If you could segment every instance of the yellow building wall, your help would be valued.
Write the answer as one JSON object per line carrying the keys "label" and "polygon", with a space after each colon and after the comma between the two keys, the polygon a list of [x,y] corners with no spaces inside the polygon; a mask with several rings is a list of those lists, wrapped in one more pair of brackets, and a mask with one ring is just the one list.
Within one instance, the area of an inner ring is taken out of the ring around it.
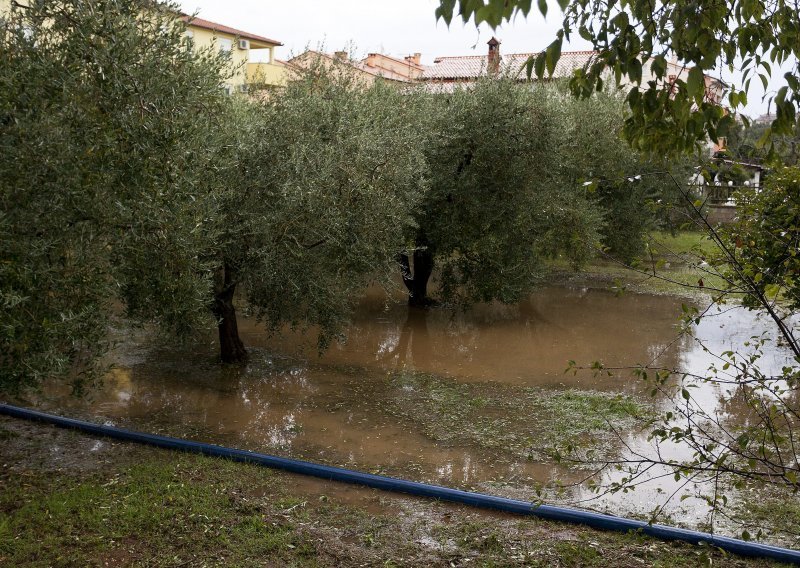
{"label": "yellow building wall", "polygon": [[[243,85],[256,82],[269,85],[284,86],[287,81],[286,69],[281,65],[274,63],[274,46],[255,43],[260,47],[256,48],[239,49],[237,36],[194,26],[190,22],[187,26],[187,34],[191,37],[196,49],[214,48],[219,49],[221,39],[229,40],[231,44],[231,59],[230,70],[231,76],[225,81],[225,85],[236,91]],[[11,10],[12,0],[0,0],[0,15],[7,13]],[[252,51],[264,54],[263,59],[269,60],[269,63],[258,63],[250,61]],[[23,3],[25,0],[17,0]]]}
{"label": "yellow building wall", "polygon": [[273,62],[274,46],[267,46],[263,47],[257,42],[248,42],[260,46],[257,48],[239,49],[239,37],[230,34],[198,27],[188,23],[187,28],[187,34],[191,36],[196,49],[220,49],[224,39],[231,42],[230,76],[224,83],[234,91],[249,83],[256,83],[280,86],[286,85],[286,73],[284,67],[273,63],[260,63],[250,61],[252,52],[259,52],[264,54],[263,58]]}
{"label": "yellow building wall", "polygon": [[11,8],[11,0],[0,0],[0,15],[10,12]]}
{"label": "yellow building wall", "polygon": [[285,86],[287,82],[287,70],[283,65],[272,63],[267,63],[253,62],[246,65],[246,80],[248,84],[252,84],[280,86]]}
{"label": "yellow building wall", "polygon": [[239,50],[237,38],[232,35],[216,32],[203,28],[196,27],[189,24],[187,27],[187,31],[193,42],[195,49],[202,50],[209,48],[220,49],[220,39],[225,39],[231,41],[231,47],[230,72],[232,76],[225,81],[226,85],[236,88],[246,83],[246,66],[249,59],[249,50]]}

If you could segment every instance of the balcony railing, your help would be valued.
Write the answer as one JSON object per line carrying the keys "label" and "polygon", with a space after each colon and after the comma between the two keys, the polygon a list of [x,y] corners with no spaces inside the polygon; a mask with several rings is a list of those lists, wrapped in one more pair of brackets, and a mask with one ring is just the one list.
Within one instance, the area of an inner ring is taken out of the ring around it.
{"label": "balcony railing", "polygon": [[736,206],[736,192],[742,189],[750,189],[751,185],[738,184],[730,185],[726,183],[719,185],[704,185],[702,188],[706,203],[710,205],[723,205]]}

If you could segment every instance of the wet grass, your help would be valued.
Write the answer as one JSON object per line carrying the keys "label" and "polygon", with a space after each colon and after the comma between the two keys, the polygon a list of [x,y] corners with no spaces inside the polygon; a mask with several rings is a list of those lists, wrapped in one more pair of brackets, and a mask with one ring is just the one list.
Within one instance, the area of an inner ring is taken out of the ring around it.
{"label": "wet grass", "polygon": [[706,233],[698,231],[683,231],[673,234],[666,231],[655,231],[649,235],[648,241],[652,250],[657,251],[664,258],[675,255],[696,256],[706,256],[716,251],[716,246],[708,237]]}
{"label": "wet grass", "polygon": [[725,512],[730,516],[736,526],[747,530],[753,537],[766,539],[772,541],[779,541],[792,548],[800,548],[800,499],[797,493],[793,493],[784,486],[774,487],[767,485],[761,485],[756,487],[744,488],[736,493],[737,499]]}
{"label": "wet grass", "polygon": [[596,258],[577,272],[571,270],[565,261],[553,260],[550,267],[555,271],[550,279],[591,287],[609,288],[621,292],[646,293],[660,295],[669,295],[691,299],[707,298],[719,289],[726,289],[726,282],[703,261],[716,252],[716,246],[701,232],[687,231],[673,235],[667,232],[654,232],[646,237],[647,247],[645,254],[629,267],[610,256]]}
{"label": "wet grass", "polygon": [[241,565],[247,560],[269,556],[277,561],[310,558],[317,555],[313,545],[291,522],[273,513],[266,513],[247,497],[253,489],[275,485],[273,473],[265,469],[237,467],[234,463],[220,460],[211,465],[208,460],[174,453],[163,453],[143,450],[141,463],[111,472],[96,472],[80,476],[57,472],[41,475],[31,469],[20,474],[3,471],[2,478],[4,489],[0,496],[0,564],[7,560],[9,566],[36,565],[86,566],[95,565],[178,565],[203,561]]}
{"label": "wet grass", "polygon": [[[707,548],[661,542],[640,536],[600,532],[577,526],[489,513],[378,492],[354,489],[349,493],[368,497],[354,504],[337,495],[325,496],[331,486],[300,487],[297,477],[249,465],[114,442],[95,452],[84,452],[84,447],[96,447],[96,441],[74,433],[0,419],[0,430],[18,433],[0,448],[0,566],[288,566],[671,566],[774,566],[769,562],[736,558]],[[79,454],[81,466],[55,457],[62,452]]]}
{"label": "wet grass", "polygon": [[629,395],[577,390],[556,390],[496,383],[464,383],[448,378],[420,372],[403,371],[390,374],[387,401],[381,401],[377,392],[374,400],[377,405],[409,427],[421,432],[441,445],[466,446],[485,452],[510,454],[517,459],[546,460],[555,448],[571,442],[578,442],[593,447],[600,458],[613,452],[616,439],[613,431],[630,431],[638,423],[643,423],[653,416],[652,406]]}

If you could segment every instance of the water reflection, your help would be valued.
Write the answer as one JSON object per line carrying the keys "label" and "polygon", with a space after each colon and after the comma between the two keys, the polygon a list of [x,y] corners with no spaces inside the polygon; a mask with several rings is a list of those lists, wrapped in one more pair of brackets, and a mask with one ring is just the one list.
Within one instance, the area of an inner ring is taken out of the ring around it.
{"label": "water reflection", "polygon": [[[617,390],[621,387],[615,378],[584,375],[566,379],[564,372],[568,361],[588,362],[602,360],[610,365],[633,365],[650,361],[674,339],[680,302],[672,298],[646,295],[628,295],[620,297],[596,290],[554,287],[543,289],[529,299],[513,306],[499,304],[481,305],[464,312],[453,313],[447,310],[411,311],[401,302],[388,303],[375,292],[363,302],[347,335],[347,343],[334,345],[318,362],[333,365],[350,365],[381,370],[405,368],[457,378],[462,381],[493,381],[534,386],[559,386],[568,382],[570,386]],[[257,326],[244,324],[245,343],[289,353],[299,353],[317,363],[315,346],[309,336],[287,332],[282,337],[267,341]],[[677,352],[664,355],[666,362],[676,362]]]}
{"label": "water reflection", "polygon": [[[758,367],[765,376],[779,376],[783,366],[791,363],[791,355],[778,344],[774,324],[768,315],[735,306],[711,306],[707,314],[693,330],[693,338],[687,338],[679,352],[677,369],[706,378],[688,378],[682,383],[674,381],[675,399],[661,400],[661,410],[673,410],[675,401],[682,402],[677,390],[680,385],[689,385],[693,402],[721,424],[747,425],[752,411],[742,395],[742,387],[733,380],[735,374],[722,371],[723,360],[718,356],[727,350],[736,353],[739,360],[745,360],[758,353]],[[674,521],[694,526],[709,522],[711,511],[706,498],[714,488],[706,483],[696,484],[674,479],[672,470],[662,466],[653,466],[640,480],[651,480],[636,487],[635,494],[621,493],[597,497],[585,490],[579,493],[579,499],[597,504],[600,508],[612,511],[632,511],[645,516],[657,507],[663,507],[662,514]],[[669,442],[656,446],[644,433],[627,435],[624,445],[629,449],[628,456],[648,456],[655,460],[689,461],[693,456],[690,447]],[[612,471],[603,476],[603,484],[620,480],[626,473]],[[718,528],[724,532],[730,530],[724,519],[717,518]],[[789,325],[798,326],[798,317],[787,319]],[[767,340],[757,351],[755,347],[759,339]],[[720,371],[710,371],[712,365]]]}
{"label": "water reflection", "polygon": [[[616,367],[650,363],[702,373],[713,360],[691,337],[675,342],[680,302],[667,296],[627,295],[620,297],[599,290],[545,288],[518,306],[486,305],[455,314],[446,310],[416,311],[372,292],[361,305],[344,342],[318,356],[313,335],[293,332],[270,338],[251,320],[239,324],[245,344],[251,347],[251,361],[246,369],[221,367],[214,362],[213,345],[200,346],[193,351],[149,350],[142,345],[123,345],[117,355],[119,366],[110,373],[103,388],[88,401],[60,398],[47,404],[80,415],[99,416],[127,426],[421,480],[532,499],[531,484],[558,478],[566,483],[579,482],[587,473],[523,459],[516,454],[463,444],[438,444],[411,423],[398,420],[389,408],[415,395],[407,387],[388,384],[386,375],[401,368],[444,376],[461,384],[590,389],[641,394],[649,389],[626,375],[563,374],[569,359],[585,364],[598,359]],[[731,310],[703,320],[696,332],[714,352],[741,345],[752,335],[768,329],[770,323],[745,310]],[[667,478],[628,494],[611,495],[589,504],[614,510],[646,512],[676,488]],[[731,404],[732,386],[704,384],[694,393],[711,412],[738,413]],[[677,504],[668,512],[690,524],[702,521],[706,511],[702,501],[692,499]],[[627,431],[618,442],[640,452],[648,449],[645,435]],[[782,355],[773,347],[761,359],[767,371],[782,364]],[[589,499],[593,496],[580,490],[569,495],[569,499]],[[673,457],[681,456],[682,448],[662,448]]]}

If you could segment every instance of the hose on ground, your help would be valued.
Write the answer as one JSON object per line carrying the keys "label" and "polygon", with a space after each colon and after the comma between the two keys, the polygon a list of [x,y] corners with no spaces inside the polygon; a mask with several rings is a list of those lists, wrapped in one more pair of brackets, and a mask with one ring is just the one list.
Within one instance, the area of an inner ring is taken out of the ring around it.
{"label": "hose on ground", "polygon": [[657,538],[712,546],[738,555],[764,558],[800,565],[800,551],[685,529],[656,524],[600,513],[534,503],[379,475],[365,473],[352,470],[188,440],[151,434],[53,415],[38,411],[0,403],[0,414],[22,419],[37,421],[90,434],[150,445],[162,448],[224,458],[329,480],[351,483],[383,490],[403,493],[516,514],[533,516],[549,520],[586,525],[598,529],[624,532],[635,531]]}

